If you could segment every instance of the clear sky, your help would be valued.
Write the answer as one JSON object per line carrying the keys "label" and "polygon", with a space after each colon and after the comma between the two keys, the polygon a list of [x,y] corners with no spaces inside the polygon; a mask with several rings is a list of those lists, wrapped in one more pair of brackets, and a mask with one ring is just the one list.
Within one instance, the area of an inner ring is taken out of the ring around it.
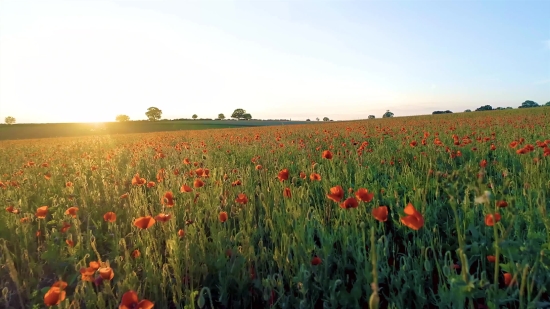
{"label": "clear sky", "polygon": [[100,1],[0,0],[0,121],[10,114],[20,122],[114,121],[116,114],[128,114],[132,120],[144,119],[147,107],[155,106],[163,110],[163,118],[189,118],[196,113],[199,117],[215,118],[219,112],[229,117],[235,108],[244,108],[255,118],[291,118],[296,120],[326,116],[334,120],[365,119],[370,113],[380,117],[388,108],[398,116],[430,113],[435,110],[463,111],[485,105],[518,107],[524,100],[533,100],[542,105],[550,100],[550,1],[516,0],[362,1],[320,0],[269,1],[146,1]]}

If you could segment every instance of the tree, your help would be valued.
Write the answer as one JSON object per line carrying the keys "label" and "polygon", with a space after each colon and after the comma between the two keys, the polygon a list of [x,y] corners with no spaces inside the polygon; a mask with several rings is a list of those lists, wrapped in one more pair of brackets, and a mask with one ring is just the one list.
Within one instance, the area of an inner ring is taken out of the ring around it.
{"label": "tree", "polygon": [[252,118],[251,114],[247,113],[246,113],[242,115],[242,118],[246,120],[248,120],[252,119]]}
{"label": "tree", "polygon": [[225,119],[225,115],[222,113],[221,112],[218,116],[218,119],[223,120]]}
{"label": "tree", "polygon": [[130,117],[127,115],[121,114],[116,116],[116,121],[119,122],[126,122],[130,120]]}
{"label": "tree", "polygon": [[550,106],[550,101],[548,102],[543,106]]}
{"label": "tree", "polygon": [[324,116],[323,121],[326,121],[324,122],[331,120],[327,117],[325,117]]}
{"label": "tree", "polygon": [[316,121],[320,121],[319,116],[318,118],[317,116]]}
{"label": "tree", "polygon": [[449,110],[448,110],[444,111],[435,111],[431,114],[448,114],[453,112]]}
{"label": "tree", "polygon": [[15,118],[11,116],[7,116],[6,118],[5,116],[5,123],[9,125],[14,124],[15,124],[16,120]]}
{"label": "tree", "polygon": [[149,121],[157,121],[161,119],[162,112],[163,111],[156,107],[152,107],[148,108],[146,113],[145,113]]}
{"label": "tree", "polygon": [[475,111],[489,111],[493,110],[492,106],[488,105],[484,105],[486,106],[482,106],[476,109]]}
{"label": "tree", "polygon": [[376,118],[375,115],[370,115],[369,114],[368,119],[375,119]]}
{"label": "tree", "polygon": [[514,109],[511,107],[506,107],[506,109]]}
{"label": "tree", "polygon": [[517,107],[520,108],[528,108],[537,107],[541,106],[539,104],[535,102],[530,100],[527,100],[523,102],[521,106]]}
{"label": "tree", "polygon": [[198,117],[197,114],[193,114],[192,117],[195,121]]}
{"label": "tree", "polygon": [[394,116],[394,113],[390,112],[392,111],[387,110],[382,117],[383,118],[390,118]]}
{"label": "tree", "polygon": [[310,119],[306,119],[306,121],[312,121]]}
{"label": "tree", "polygon": [[247,113],[246,112],[244,109],[240,108],[236,109],[235,109],[231,116],[231,118],[239,119],[243,118],[243,115]]}
{"label": "tree", "polygon": [[463,112],[471,112],[471,110],[469,109],[467,109]]}

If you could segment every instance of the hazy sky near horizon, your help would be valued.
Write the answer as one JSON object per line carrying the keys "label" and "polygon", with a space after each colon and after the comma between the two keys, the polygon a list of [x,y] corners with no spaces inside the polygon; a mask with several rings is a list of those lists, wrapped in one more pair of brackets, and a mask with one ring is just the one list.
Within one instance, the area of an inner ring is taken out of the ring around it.
{"label": "hazy sky near horizon", "polygon": [[430,113],[435,110],[463,111],[484,105],[517,107],[527,99],[543,104],[550,100],[550,1],[516,0],[348,1],[336,0],[252,1],[163,1],[157,0],[127,1],[50,1],[0,0],[0,120],[9,115],[21,122],[50,122],[113,121],[117,114],[128,114],[132,120],[144,119],[147,107],[155,106],[163,110],[163,118],[189,118],[194,114],[204,118],[214,118],[221,112],[228,118],[235,108],[244,108],[255,118],[290,118],[298,120],[328,117],[336,120],[365,119],[370,113],[380,117],[388,108],[398,116]]}

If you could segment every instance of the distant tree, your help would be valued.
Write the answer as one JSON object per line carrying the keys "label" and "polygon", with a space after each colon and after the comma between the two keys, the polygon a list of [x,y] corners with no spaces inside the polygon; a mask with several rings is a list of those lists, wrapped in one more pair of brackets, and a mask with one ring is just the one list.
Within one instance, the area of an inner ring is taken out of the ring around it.
{"label": "distant tree", "polygon": [[370,115],[369,114],[368,119],[375,119],[376,118],[375,115]]}
{"label": "distant tree", "polygon": [[225,115],[222,113],[221,112],[218,116],[218,119],[223,120],[225,119]]}
{"label": "distant tree", "polygon": [[511,107],[506,107],[507,111],[509,109],[514,109]]}
{"label": "distant tree", "polygon": [[543,106],[550,106],[550,101],[548,102]]}
{"label": "distant tree", "polygon": [[242,115],[242,118],[246,120],[248,120],[252,119],[252,118],[251,114],[247,113],[246,113]]}
{"label": "distant tree", "polygon": [[319,116],[318,118],[317,116],[316,121],[320,121]]}
{"label": "distant tree", "polygon": [[394,113],[390,112],[392,111],[387,110],[382,117],[383,118],[390,118],[394,116]]}
{"label": "distant tree", "polygon": [[476,109],[475,111],[489,111],[493,110],[492,106],[488,105],[484,105],[486,106],[482,106]]}
{"label": "distant tree", "polygon": [[327,117],[325,117],[324,116],[323,121],[326,121],[324,122],[331,120]]}
{"label": "distant tree", "polygon": [[161,119],[162,112],[163,111],[156,107],[152,107],[148,108],[146,113],[145,113],[149,121],[157,121]]}
{"label": "distant tree", "polygon": [[517,107],[520,108],[528,108],[537,107],[541,106],[539,104],[535,102],[530,100],[527,100],[523,102],[521,106]]}
{"label": "distant tree", "polygon": [[192,117],[195,121],[198,117],[197,114],[193,114]]}
{"label": "distant tree", "polygon": [[14,124],[15,124],[16,120],[15,118],[11,116],[7,116],[6,118],[5,116],[5,123],[9,125]]}
{"label": "distant tree", "polygon": [[494,110],[505,110],[505,108],[503,107],[498,107]]}
{"label": "distant tree", "polygon": [[231,118],[239,119],[243,118],[243,115],[247,113],[246,112],[244,109],[240,108],[239,108],[235,110],[234,109],[233,115],[232,113]]}
{"label": "distant tree", "polygon": [[[306,121],[312,121],[310,119],[306,119]],[[549,103],[550,103],[550,102],[549,101]]]}
{"label": "distant tree", "polygon": [[126,122],[130,120],[130,117],[127,115],[121,114],[116,116],[116,121],[119,122]]}
{"label": "distant tree", "polygon": [[449,110],[448,110],[444,111],[435,111],[431,114],[448,114],[453,112]]}
{"label": "distant tree", "polygon": [[471,112],[471,110],[469,109],[467,109],[463,112]]}

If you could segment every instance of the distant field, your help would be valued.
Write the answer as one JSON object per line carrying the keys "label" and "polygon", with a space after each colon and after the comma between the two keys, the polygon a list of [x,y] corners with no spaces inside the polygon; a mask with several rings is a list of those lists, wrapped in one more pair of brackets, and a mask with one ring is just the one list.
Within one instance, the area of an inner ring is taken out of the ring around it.
{"label": "distant field", "polygon": [[122,134],[155,132],[166,131],[214,129],[245,127],[286,125],[313,123],[302,121],[259,121],[206,120],[183,120],[181,121],[161,121],[155,122],[141,121],[121,123],[114,122],[102,123],[65,123],[43,124],[28,124],[0,125],[0,140],[25,139],[51,138],[60,137],[71,137],[97,135]]}

